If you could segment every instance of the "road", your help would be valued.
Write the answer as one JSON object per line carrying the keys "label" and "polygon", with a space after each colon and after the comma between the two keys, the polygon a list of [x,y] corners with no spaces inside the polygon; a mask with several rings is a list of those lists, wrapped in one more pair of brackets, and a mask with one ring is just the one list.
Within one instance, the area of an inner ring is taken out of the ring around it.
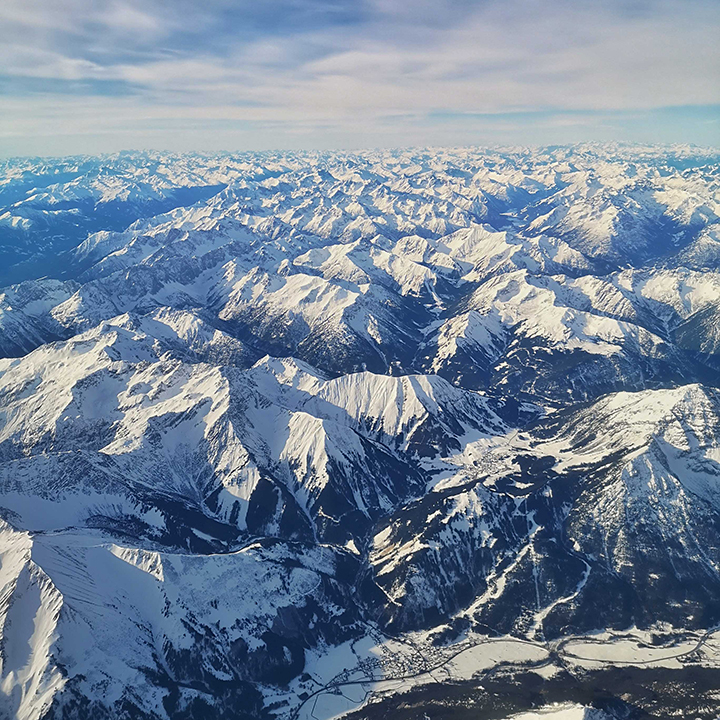
{"label": "road", "polygon": [[[341,675],[346,677],[364,669],[359,666],[345,671],[325,685],[312,693],[290,713],[289,720],[298,720],[303,709],[310,703],[316,703],[320,695],[327,694],[342,694],[341,689],[361,686],[365,692],[365,700],[373,692],[364,686],[380,682],[399,682],[416,679],[426,675],[435,682],[432,674],[442,669],[463,654],[482,646],[503,643],[515,643],[533,646],[547,653],[547,659],[540,661],[525,661],[514,663],[498,663],[495,667],[506,664],[516,664],[524,668],[539,668],[555,663],[557,658],[562,663],[574,660],[599,663],[611,666],[623,665],[644,666],[681,659],[699,651],[718,628],[711,628],[702,635],[691,649],[665,655],[647,660],[628,660],[616,661],[603,658],[595,658],[576,654],[565,648],[571,643],[589,643],[606,644],[613,641],[604,641],[589,637],[575,637],[565,638],[557,644],[536,642],[519,638],[489,638],[462,648],[431,667],[425,667],[415,672],[401,675],[376,677],[367,676],[359,679],[341,681]],[[416,652],[421,652],[421,648],[406,640],[402,641],[398,638],[387,637],[388,639],[410,645]],[[314,704],[309,716],[314,718]]]}

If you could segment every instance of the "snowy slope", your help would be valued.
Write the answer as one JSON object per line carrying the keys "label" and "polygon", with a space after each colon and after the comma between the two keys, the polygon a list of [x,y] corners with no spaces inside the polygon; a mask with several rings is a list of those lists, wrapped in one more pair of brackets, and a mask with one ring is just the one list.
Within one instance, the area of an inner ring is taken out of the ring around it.
{"label": "snowy slope", "polygon": [[[720,186],[717,151],[685,146],[582,145],[574,147],[193,155],[154,153],[0,162],[0,352],[0,716],[36,720],[232,718],[293,720],[315,707],[316,667],[346,658],[327,678],[378,669],[355,645],[384,638],[411,648],[419,635],[448,652],[469,633],[506,636],[556,650],[569,635],[629,628],[703,632],[720,621],[720,468]],[[558,712],[586,713],[577,703]],[[418,653],[410,668],[426,668]]]}

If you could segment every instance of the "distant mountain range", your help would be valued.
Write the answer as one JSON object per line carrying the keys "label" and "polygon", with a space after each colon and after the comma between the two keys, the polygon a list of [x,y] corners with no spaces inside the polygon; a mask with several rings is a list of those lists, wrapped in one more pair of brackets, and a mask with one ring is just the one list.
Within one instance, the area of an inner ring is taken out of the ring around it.
{"label": "distant mountain range", "polygon": [[[690,147],[585,145],[545,149],[376,151],[362,153],[195,155],[124,153],[110,157],[4,161],[0,168],[0,325],[0,716],[25,720],[310,719],[358,708],[369,717],[402,690],[381,684],[428,673],[427,661],[408,651],[407,670],[374,661],[395,642],[456,656],[474,637],[521,641],[559,664],[568,639],[632,630],[657,637],[707,633],[720,621],[720,152]],[[618,698],[602,707],[587,700],[586,718],[662,717]],[[364,692],[325,712],[317,699],[354,684]],[[333,682],[322,682],[323,657],[333,666]]]}

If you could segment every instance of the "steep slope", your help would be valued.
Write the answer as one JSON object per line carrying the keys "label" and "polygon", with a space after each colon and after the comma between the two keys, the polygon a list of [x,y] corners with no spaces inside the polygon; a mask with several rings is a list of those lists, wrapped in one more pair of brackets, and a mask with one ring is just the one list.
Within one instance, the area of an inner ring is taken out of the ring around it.
{"label": "steep slope", "polygon": [[[335,577],[343,560],[327,550],[254,545],[232,553],[208,556],[182,554],[124,546],[99,533],[37,534],[32,538],[3,524],[3,653],[1,710],[5,716],[31,720],[61,717],[109,718],[124,715],[161,718],[212,713],[216,717],[256,718],[262,711],[263,701],[256,685],[291,678],[302,669],[305,646],[342,641],[352,628],[354,613],[340,608],[344,600]],[[309,630],[310,618],[315,618],[316,630]]]}
{"label": "steep slope", "polygon": [[390,516],[375,535],[370,559],[374,580],[393,601],[383,608],[384,620],[394,627],[431,627],[458,614],[480,630],[554,637],[604,627],[648,627],[660,621],[681,627],[709,627],[720,617],[720,549],[715,528],[720,520],[719,451],[720,396],[716,390],[692,385],[676,389],[613,394],[585,408],[564,411],[527,434],[514,434],[489,446],[485,442],[468,444],[455,460],[464,468],[460,474],[438,484],[433,491]]}
{"label": "steep slope", "polygon": [[[410,496],[423,493],[426,480],[417,459],[460,447],[457,437],[469,431],[495,432],[504,425],[481,396],[454,388],[438,377],[396,378],[365,373],[329,380],[295,361],[263,360],[247,371],[186,361],[196,355],[190,342],[178,353],[181,335],[169,332],[168,313],[131,320],[125,315],[66,342],[42,347],[21,360],[1,361],[2,425],[0,439],[6,506],[26,529],[48,529],[46,512],[54,508],[54,527],[111,525],[180,547],[204,543],[192,534],[193,522],[207,522],[219,534],[204,542],[233,542],[246,533],[309,539],[329,533],[338,541],[360,536],[370,520]],[[212,356],[232,343],[215,334],[203,344],[203,354]],[[172,515],[182,506],[189,512],[187,523]],[[355,517],[356,527],[343,527],[342,517]],[[197,319],[179,318],[187,325]]]}
{"label": "steep slope", "polygon": [[[720,622],[720,452],[719,155],[699,148],[584,145],[577,147],[196,155],[156,153],[0,162],[0,282],[23,280],[0,291],[0,716],[38,720],[230,718],[292,720],[328,717],[370,697],[446,678],[445,693],[481,669],[493,687],[510,686],[515,671],[564,683],[569,637],[587,632],[597,644],[631,628],[651,644],[692,632],[698,644],[672,658],[690,669],[714,652],[708,630]],[[479,636],[505,650],[474,646]],[[572,683],[595,682],[581,672]]]}
{"label": "steep slope", "polygon": [[[493,386],[551,400],[588,399],[617,389],[637,389],[694,380],[715,383],[717,362],[713,356],[713,309],[720,285],[716,274],[702,274],[679,270],[625,271],[605,277],[534,276],[525,271],[502,274],[483,283],[433,327],[421,351],[426,365],[433,371],[472,387]],[[691,327],[696,327],[696,339],[690,339]],[[706,324],[695,321],[707,316]]]}

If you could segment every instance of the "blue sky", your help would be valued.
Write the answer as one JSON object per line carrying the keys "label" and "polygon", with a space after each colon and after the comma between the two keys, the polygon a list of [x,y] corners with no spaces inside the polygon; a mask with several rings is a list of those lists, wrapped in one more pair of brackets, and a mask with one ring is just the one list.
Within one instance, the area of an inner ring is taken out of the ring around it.
{"label": "blue sky", "polygon": [[714,0],[180,0],[2,0],[0,7],[0,155],[92,153],[131,148],[199,149],[338,148],[421,145],[550,144],[591,140],[674,142],[720,145],[720,2]]}

